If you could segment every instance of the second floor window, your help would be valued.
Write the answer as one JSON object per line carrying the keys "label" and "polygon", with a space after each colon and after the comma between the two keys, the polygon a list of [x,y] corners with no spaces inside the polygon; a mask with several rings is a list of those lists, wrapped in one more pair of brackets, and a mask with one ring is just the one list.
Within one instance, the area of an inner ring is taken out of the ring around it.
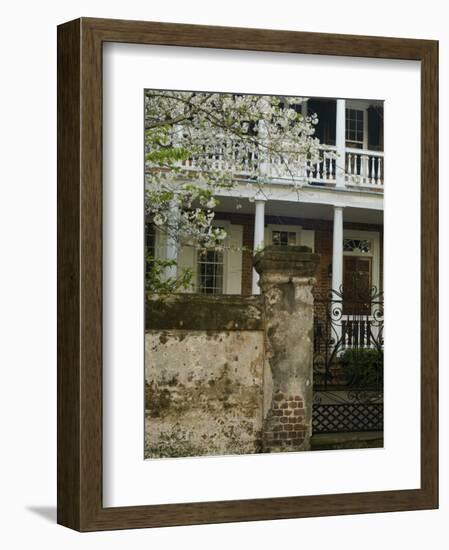
{"label": "second floor window", "polygon": [[359,148],[363,148],[364,144],[364,111],[357,109],[346,109],[346,145],[349,147]]}

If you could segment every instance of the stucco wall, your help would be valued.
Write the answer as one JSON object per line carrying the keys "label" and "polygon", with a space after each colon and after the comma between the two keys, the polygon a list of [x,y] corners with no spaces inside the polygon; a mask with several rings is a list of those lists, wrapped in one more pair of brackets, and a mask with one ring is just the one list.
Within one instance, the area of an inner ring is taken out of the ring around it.
{"label": "stucco wall", "polygon": [[262,302],[261,297],[183,295],[149,298],[146,309],[145,362],[146,411],[145,424],[145,454],[147,458],[253,453],[260,451],[263,408],[264,343]]}
{"label": "stucco wall", "polygon": [[168,331],[148,331],[145,338],[146,364],[146,457],[187,456],[237,454],[258,452],[260,445],[260,434],[262,426],[263,372],[263,333],[259,331],[204,331],[172,330]]}

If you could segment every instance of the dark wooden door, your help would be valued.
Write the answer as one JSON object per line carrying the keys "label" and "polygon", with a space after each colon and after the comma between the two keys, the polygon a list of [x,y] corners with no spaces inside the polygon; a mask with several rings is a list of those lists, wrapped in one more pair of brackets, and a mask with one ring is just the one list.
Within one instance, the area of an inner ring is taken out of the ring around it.
{"label": "dark wooden door", "polygon": [[372,284],[372,258],[368,257],[344,256],[343,271],[343,313],[349,315],[369,315],[370,311],[370,291]]}

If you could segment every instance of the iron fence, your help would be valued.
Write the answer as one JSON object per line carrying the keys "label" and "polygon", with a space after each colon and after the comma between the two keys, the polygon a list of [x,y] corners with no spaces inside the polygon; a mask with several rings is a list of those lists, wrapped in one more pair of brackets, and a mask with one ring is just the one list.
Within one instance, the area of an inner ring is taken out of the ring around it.
{"label": "iron fence", "polygon": [[383,429],[383,376],[384,318],[383,295],[376,287],[356,289],[355,285],[351,285],[350,291],[345,292],[343,288],[332,290],[323,298],[315,298],[314,341],[314,359],[313,363],[314,379],[313,433],[353,432],[358,431],[378,431]]}

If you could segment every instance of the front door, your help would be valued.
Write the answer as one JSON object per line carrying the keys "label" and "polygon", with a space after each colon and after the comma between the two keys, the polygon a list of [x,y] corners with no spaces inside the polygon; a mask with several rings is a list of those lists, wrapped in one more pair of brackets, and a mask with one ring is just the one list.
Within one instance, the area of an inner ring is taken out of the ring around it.
{"label": "front door", "polygon": [[348,315],[369,315],[371,307],[370,303],[370,299],[372,280],[372,257],[344,256],[343,275],[343,314]]}

